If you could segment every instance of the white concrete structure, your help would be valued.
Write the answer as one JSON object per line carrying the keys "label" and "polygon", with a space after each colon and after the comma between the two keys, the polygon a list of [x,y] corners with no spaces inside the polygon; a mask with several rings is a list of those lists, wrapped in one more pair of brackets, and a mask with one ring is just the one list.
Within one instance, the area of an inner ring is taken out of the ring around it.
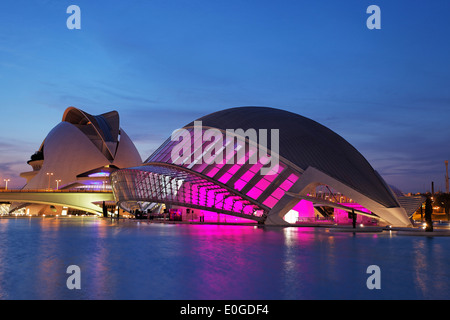
{"label": "white concrete structure", "polygon": [[108,187],[104,182],[109,183],[109,174],[115,169],[139,165],[143,161],[133,143],[123,129],[119,127],[119,115],[115,110],[98,116],[94,116],[70,106],[65,112],[61,122],[50,131],[41,146],[38,152],[41,156],[28,162],[33,167],[33,171],[22,173],[22,177],[27,178],[27,183],[24,189],[56,189],[56,180],[61,180],[58,184],[60,189],[81,188],[100,189]]}
{"label": "white concrete structure", "polygon": [[[210,211],[256,221],[260,223],[282,225],[288,224],[285,217],[291,210],[301,210],[301,201],[313,202],[315,213],[329,219],[332,215],[327,212],[329,207],[366,216],[378,221],[380,225],[411,226],[407,212],[401,205],[397,196],[363,156],[343,138],[328,128],[312,120],[291,112],[268,107],[238,107],[215,112],[197,119],[178,130],[191,139],[168,138],[141,166],[128,168],[114,172],[111,177],[113,190],[121,208],[144,207],[149,203],[163,203],[170,206]],[[266,148],[271,159],[280,159],[278,163],[268,175],[263,175],[258,172],[266,164],[250,162],[250,145],[257,143],[259,151],[267,146],[245,136],[239,138],[247,144],[238,147],[247,152],[237,152],[238,144],[226,134],[230,132],[276,132],[279,139]],[[201,161],[203,154],[207,154],[211,148],[221,150],[230,146],[232,153],[221,163],[206,163]],[[317,191],[318,187],[326,187],[331,197],[335,198],[337,194],[342,195],[350,202],[318,200]],[[174,149],[179,157],[179,150],[189,150],[181,163],[172,157]],[[211,143],[208,134],[211,128],[221,138]],[[355,210],[355,203],[364,210]],[[312,206],[308,206],[308,218]],[[305,216],[298,212],[298,218]],[[288,221],[293,221],[290,213]]]}
{"label": "white concrete structure", "polygon": [[[28,163],[33,169],[32,171],[21,173],[21,177],[26,178],[27,182],[22,190],[75,190],[111,191],[109,177],[112,172],[121,168],[140,165],[142,160],[136,148],[130,138],[120,126],[118,113],[114,111],[95,116],[73,107],[69,107],[65,111],[61,122],[52,129],[42,143],[38,151],[33,155]],[[21,203],[16,202],[11,206],[12,210],[26,206],[35,214],[43,214],[48,208],[42,203],[47,203],[49,197],[58,197],[43,193],[44,201],[38,202],[39,194],[35,196],[35,201],[28,203],[30,197],[24,197]],[[86,204],[85,196],[82,204],[78,206],[73,206],[73,200],[77,197],[65,194],[70,200],[68,204],[74,208],[89,208],[89,212],[96,211]],[[104,194],[105,201],[109,201],[111,206],[115,204],[112,194]],[[20,201],[20,193],[15,199]],[[101,194],[95,201],[101,200]],[[55,205],[61,205],[61,203],[55,201]]]}

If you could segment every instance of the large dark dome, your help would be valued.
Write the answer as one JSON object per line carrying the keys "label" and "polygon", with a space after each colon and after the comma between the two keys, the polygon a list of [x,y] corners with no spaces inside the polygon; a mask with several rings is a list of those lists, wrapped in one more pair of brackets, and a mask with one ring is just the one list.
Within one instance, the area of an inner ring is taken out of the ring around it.
{"label": "large dark dome", "polygon": [[[387,207],[399,207],[398,202],[388,186],[368,162],[353,146],[340,136],[326,127],[310,119],[288,111],[266,107],[236,107],[212,113],[195,120],[202,121],[203,126],[216,128],[224,130],[241,128],[245,130],[252,128],[256,130],[261,129],[279,129],[279,155],[303,170],[305,170],[310,166],[319,170],[364,194]],[[184,127],[193,126],[193,121]]]}

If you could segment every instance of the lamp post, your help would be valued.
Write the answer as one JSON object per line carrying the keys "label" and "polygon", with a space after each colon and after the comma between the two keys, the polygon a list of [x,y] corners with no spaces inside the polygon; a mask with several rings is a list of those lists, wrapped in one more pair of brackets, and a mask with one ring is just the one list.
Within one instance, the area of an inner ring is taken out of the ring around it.
{"label": "lamp post", "polygon": [[49,179],[48,182],[48,190],[50,190],[50,179],[52,175],[53,177],[53,173],[50,173],[48,172],[46,173]]}
{"label": "lamp post", "polygon": [[4,179],[5,183],[5,192],[7,190],[7,186],[9,181],[11,180],[9,179]]}
{"label": "lamp post", "polygon": [[59,179],[57,180],[55,180],[57,184],[57,186],[56,190],[60,189],[59,188],[59,183],[62,181]]}

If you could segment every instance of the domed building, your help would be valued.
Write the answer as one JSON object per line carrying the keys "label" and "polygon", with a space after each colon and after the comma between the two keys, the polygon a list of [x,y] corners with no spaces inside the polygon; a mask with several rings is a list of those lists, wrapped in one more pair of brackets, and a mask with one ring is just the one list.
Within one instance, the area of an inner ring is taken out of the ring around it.
{"label": "domed building", "polygon": [[[32,167],[32,171],[21,173],[21,177],[26,178],[27,182],[23,189],[28,190],[56,189],[61,190],[110,190],[109,177],[112,172],[119,169],[142,164],[142,160],[134,144],[124,130],[120,126],[119,115],[116,110],[99,115],[92,115],[74,107],[70,107],[65,110],[61,122],[50,131],[38,150],[27,163]],[[34,211],[39,210],[42,214],[44,206],[35,205]]]}
{"label": "domed building", "polygon": [[359,223],[375,223],[379,225],[411,226],[407,211],[400,205],[397,197],[383,179],[354,147],[333,131],[312,120],[291,112],[267,107],[238,107],[212,113],[198,119],[175,131],[142,165],[119,170],[111,174],[111,182],[116,200],[123,209],[130,211],[136,209],[151,212],[156,204],[164,204],[167,213],[180,216],[184,220],[204,220],[206,216],[217,221],[255,221],[259,223],[281,225],[300,221],[325,220],[332,216],[346,223],[356,214]]}

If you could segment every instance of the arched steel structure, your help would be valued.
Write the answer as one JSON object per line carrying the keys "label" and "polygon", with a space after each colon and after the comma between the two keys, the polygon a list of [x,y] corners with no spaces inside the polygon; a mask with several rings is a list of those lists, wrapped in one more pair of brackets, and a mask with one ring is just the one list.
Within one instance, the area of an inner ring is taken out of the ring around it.
{"label": "arched steel structure", "polygon": [[[114,172],[111,176],[113,190],[119,203],[138,201],[155,201],[161,203],[169,203],[235,215],[251,217],[257,221],[273,224],[284,224],[283,216],[305,197],[318,185],[327,185],[345,194],[369,211],[369,215],[387,224],[402,226],[410,225],[410,221],[393,192],[381,177],[355,148],[333,131],[314,121],[291,112],[267,107],[240,107],[223,110],[204,116],[176,131],[141,166]],[[190,179],[200,179],[194,185],[205,183],[211,191],[204,193],[202,205],[193,197],[186,197],[193,189],[188,187]],[[211,190],[220,190],[230,193],[229,199],[223,207],[214,206],[217,193]],[[257,216],[241,211],[246,207],[252,207]],[[163,185],[175,181],[170,190]],[[221,161],[217,161],[219,155],[224,155]],[[258,161],[253,161],[256,152]],[[275,131],[276,135],[269,137]]]}
{"label": "arched steel structure", "polygon": [[134,168],[122,169],[112,176],[112,182],[118,203],[123,209],[128,208],[122,204],[135,201],[162,203],[183,206],[211,211],[248,219],[263,222],[269,210],[266,206],[259,204],[255,200],[240,193],[227,186],[199,173],[188,170],[184,168],[168,164],[155,164]]}

